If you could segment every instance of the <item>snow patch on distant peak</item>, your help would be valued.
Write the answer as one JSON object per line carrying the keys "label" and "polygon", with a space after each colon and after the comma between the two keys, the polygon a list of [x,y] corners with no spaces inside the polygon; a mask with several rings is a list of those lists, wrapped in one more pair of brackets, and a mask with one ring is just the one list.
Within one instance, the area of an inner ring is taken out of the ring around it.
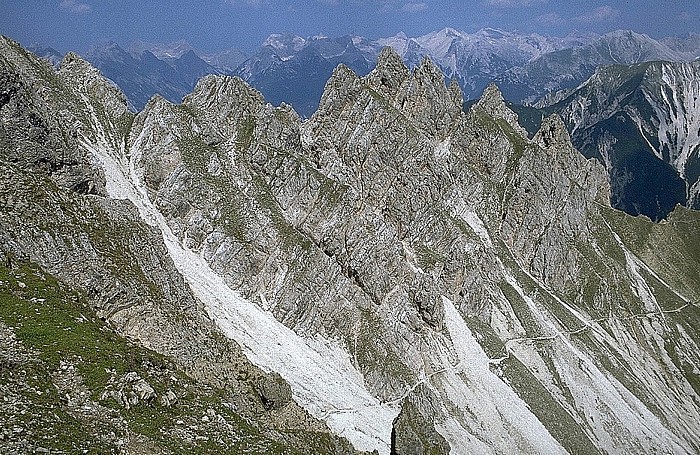
{"label": "snow patch on distant peak", "polygon": [[294,52],[301,50],[306,44],[306,40],[298,35],[284,34],[271,34],[262,44],[263,47],[270,47],[276,50],[287,49],[291,48]]}

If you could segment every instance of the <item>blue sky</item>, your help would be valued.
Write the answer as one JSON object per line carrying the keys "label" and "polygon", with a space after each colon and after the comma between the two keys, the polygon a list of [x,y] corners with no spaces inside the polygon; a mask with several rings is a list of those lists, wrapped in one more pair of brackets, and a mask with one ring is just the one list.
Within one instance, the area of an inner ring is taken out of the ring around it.
{"label": "blue sky", "polygon": [[290,32],[305,36],[320,34],[331,36],[356,34],[373,38],[390,36],[402,31],[412,37],[448,26],[469,32],[485,27],[500,28],[509,31],[534,32],[551,35],[564,35],[572,31],[604,33],[616,29],[631,29],[657,38],[695,32],[700,34],[700,0],[606,0],[602,1],[556,0],[314,0],[299,1],[279,0],[172,0],[168,1],[136,0],[0,0],[0,32],[27,45],[35,42],[54,47],[61,51],[74,50],[82,53],[94,44],[112,40],[124,46],[137,39],[154,42],[168,42],[183,38],[204,51],[217,51],[229,48],[238,48],[248,52],[253,52],[270,33]]}

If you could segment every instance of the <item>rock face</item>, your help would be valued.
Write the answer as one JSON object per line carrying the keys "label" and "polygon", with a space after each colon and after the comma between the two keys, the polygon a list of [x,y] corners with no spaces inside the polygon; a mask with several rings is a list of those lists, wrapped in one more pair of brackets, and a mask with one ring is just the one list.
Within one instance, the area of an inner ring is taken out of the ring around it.
{"label": "rock face", "polygon": [[[13,62],[9,62],[7,53],[0,56],[2,67],[0,78],[2,89],[0,93],[0,107],[2,114],[2,122],[0,128],[0,146],[6,153],[3,160],[23,168],[50,177],[58,186],[82,193],[104,194],[104,177],[99,170],[90,166],[90,156],[83,150],[79,149],[77,135],[67,136],[62,126],[70,122],[71,118],[62,118],[51,115],[50,103],[66,104],[70,101],[60,100],[59,88],[55,84],[56,76],[47,62],[38,60],[25,51]],[[22,73],[31,73],[35,79],[29,80]]]}
{"label": "rock face", "polygon": [[700,63],[653,62],[634,65],[617,65],[600,68],[585,84],[558,100],[545,100],[539,105],[547,110],[559,112],[564,119],[575,143],[586,156],[595,156],[607,166],[612,186],[612,205],[634,215],[643,214],[655,220],[664,219],[678,203],[696,209],[700,208],[699,196],[700,188],[700,93],[697,81],[700,77]]}
{"label": "rock face", "polygon": [[[244,418],[254,423],[249,433],[278,435],[264,439],[268,447],[276,446],[281,433],[293,429],[282,442],[288,447],[308,447],[314,439],[326,445],[319,453],[352,452],[347,442],[333,439],[323,424],[314,421],[292,401],[280,402],[274,412],[268,409],[256,390],[258,384],[278,380],[249,363],[238,345],[225,339],[212,324],[202,305],[177,270],[158,231],[144,222],[132,202],[106,197],[128,189],[119,186],[113,172],[124,172],[126,138],[133,119],[122,94],[99,75],[98,71],[74,54],[67,55],[57,72],[4,37],[0,41],[2,74],[16,75],[9,86],[0,89],[3,96],[2,115],[3,153],[0,165],[2,220],[0,224],[0,243],[5,265],[13,267],[30,262],[89,296],[90,307],[121,334],[159,353],[176,359],[178,366],[202,389],[214,388],[227,397],[226,404],[237,410],[234,420]],[[114,400],[131,408],[154,399],[150,385],[137,380]],[[37,132],[22,122],[24,118],[37,120]],[[247,451],[262,450],[263,445],[250,445]],[[171,434],[173,441],[184,440]]]}
{"label": "rock face", "polygon": [[419,390],[425,386],[419,386],[414,391],[401,405],[401,411],[394,421],[391,436],[391,455],[416,454],[446,455],[450,453],[450,446],[444,438],[436,431],[431,417],[438,412],[439,404],[435,402],[425,401],[427,397],[432,396],[425,390]]}
{"label": "rock face", "polygon": [[[373,71],[363,78],[341,64],[327,83],[318,110],[305,122],[289,106],[274,107],[239,78],[205,76],[179,106],[155,96],[122,130],[115,128],[122,113],[109,90],[99,96],[83,81],[94,73],[75,64],[63,84],[89,114],[76,128],[78,147],[105,181],[102,196],[82,196],[61,188],[41,189],[27,172],[12,164],[5,165],[6,187],[27,189],[3,196],[1,250],[26,257],[52,273],[90,290],[98,310],[124,333],[179,362],[193,378],[230,390],[250,391],[258,408],[250,415],[269,417],[275,425],[323,434],[323,422],[359,450],[401,453],[588,453],[697,452],[700,411],[698,403],[700,256],[693,241],[700,223],[697,213],[678,208],[663,225],[633,218],[608,207],[610,191],[604,166],[581,155],[572,145],[564,121],[554,114],[530,140],[493,85],[468,112],[462,112],[462,94],[454,84],[448,87],[430,59],[411,71],[387,48]],[[133,258],[131,276],[109,268],[111,256]],[[84,277],[102,268],[112,271],[96,285]],[[328,436],[328,453],[346,447]],[[154,295],[133,299],[136,285]],[[77,206],[87,215],[70,219]],[[7,43],[3,55],[20,52]],[[291,441],[297,448],[307,440],[299,436]]]}
{"label": "rock face", "polygon": [[[110,390],[106,390],[100,395],[100,400],[113,399],[124,408],[129,409],[133,406],[137,405],[141,402],[150,403],[158,396],[155,391],[147,381],[140,377],[137,373],[132,371],[126,374],[115,384],[110,384]],[[174,400],[174,395],[171,390],[168,394],[164,395],[163,403],[169,405]]]}

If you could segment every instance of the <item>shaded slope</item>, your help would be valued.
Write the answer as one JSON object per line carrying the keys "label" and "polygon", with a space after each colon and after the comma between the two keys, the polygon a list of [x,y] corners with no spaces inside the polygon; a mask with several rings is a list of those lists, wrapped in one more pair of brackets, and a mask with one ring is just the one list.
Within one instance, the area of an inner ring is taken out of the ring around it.
{"label": "shaded slope", "polygon": [[613,206],[632,214],[644,214],[655,220],[665,218],[678,203],[697,209],[698,167],[700,148],[700,108],[698,94],[699,65],[695,63],[650,62],[636,65],[617,65],[600,68],[586,83],[561,100],[541,103],[550,112],[559,112],[566,121],[574,142],[584,155],[597,157],[605,164],[610,175]]}

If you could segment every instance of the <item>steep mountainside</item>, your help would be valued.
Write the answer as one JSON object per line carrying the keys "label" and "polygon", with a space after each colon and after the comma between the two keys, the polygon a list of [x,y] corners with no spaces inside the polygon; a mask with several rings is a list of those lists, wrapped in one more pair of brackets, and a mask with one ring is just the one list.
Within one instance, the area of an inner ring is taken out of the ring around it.
{"label": "steep mountainside", "polygon": [[58,72],[4,37],[0,37],[0,259],[0,327],[3,345],[0,372],[4,400],[0,405],[0,453],[29,453],[36,449],[118,451],[125,453],[183,453],[231,450],[245,452],[352,453],[347,443],[330,436],[325,425],[314,421],[292,401],[290,389],[278,375],[266,373],[250,364],[238,345],[227,340],[211,321],[172,260],[160,232],[142,221],[132,202],[106,196],[127,188],[115,188],[115,172],[120,169],[133,116],[127,109],[125,98],[91,66],[73,54],[66,56]]}
{"label": "steep mountainside", "polygon": [[694,61],[700,59],[700,33],[690,33],[686,35],[674,37],[665,38],[659,41],[672,49],[685,54]]}
{"label": "steep mountainside", "polygon": [[[697,453],[700,427],[700,313],[700,255],[694,237],[700,227],[699,213],[677,208],[662,225],[612,210],[605,168],[574,149],[562,119],[551,115],[531,140],[493,84],[465,114],[458,85],[445,86],[443,73],[427,58],[411,72],[396,52],[384,48],[374,70],[362,77],[340,64],[326,85],[318,110],[304,123],[289,106],[274,107],[241,79],[215,75],[203,78],[179,106],[156,96],[133,118],[120,94],[79,58],[70,55],[56,74],[7,41],[3,41],[2,125],[1,148],[8,151],[8,190],[0,220],[0,248],[84,289],[101,316],[144,345],[174,359],[193,378],[251,397],[251,404],[236,404],[275,439],[299,447],[325,431],[319,420],[360,450],[394,453]],[[44,130],[12,100],[26,97],[47,111]],[[38,147],[48,127],[69,155]],[[345,446],[326,435],[323,444],[308,450],[332,452]],[[27,83],[23,97],[7,94]],[[134,298],[134,289],[146,289],[146,298]],[[40,177],[47,185],[29,185]]]}
{"label": "steep mountainside", "polygon": [[686,63],[654,62],[635,65],[616,65],[600,68],[587,82],[565,96],[557,95],[550,101],[546,98],[539,106],[550,112],[558,112],[566,122],[575,144],[586,156],[596,156],[607,166],[612,184],[612,205],[632,214],[644,214],[656,220],[666,217],[678,202],[694,209],[700,208],[700,84],[700,62]]}

